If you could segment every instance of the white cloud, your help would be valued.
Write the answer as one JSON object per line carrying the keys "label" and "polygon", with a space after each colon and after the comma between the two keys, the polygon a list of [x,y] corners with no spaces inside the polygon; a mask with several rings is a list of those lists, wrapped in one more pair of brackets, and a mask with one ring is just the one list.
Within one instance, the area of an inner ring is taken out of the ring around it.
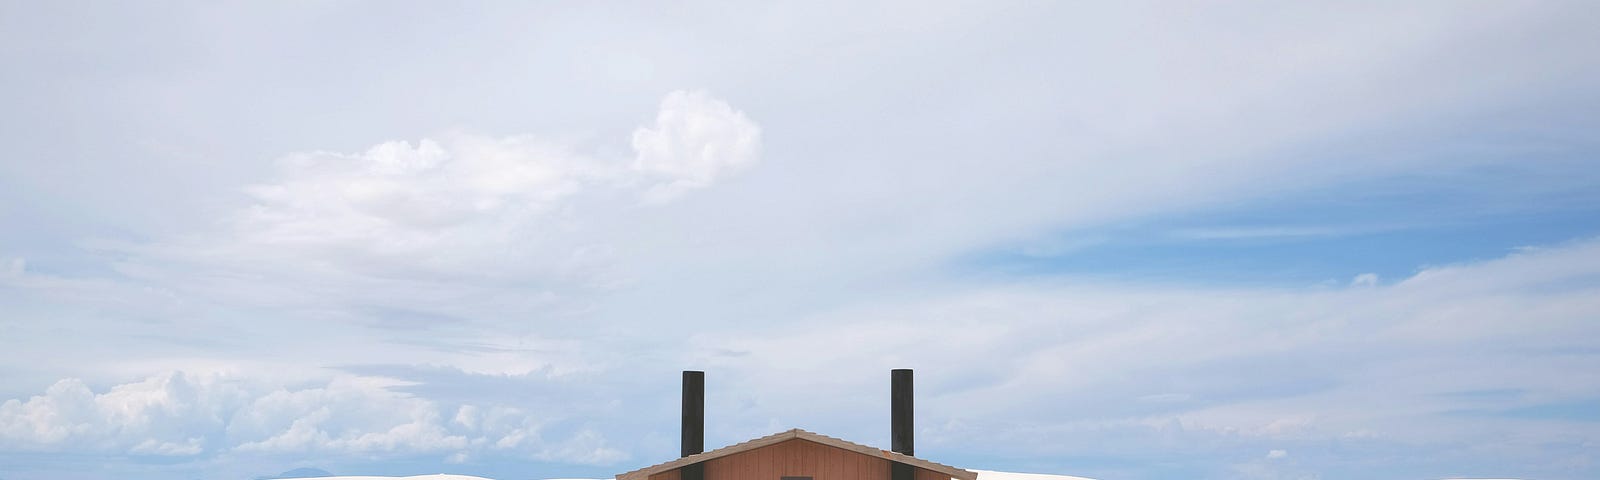
{"label": "white cloud", "polygon": [[0,449],[13,451],[74,452],[91,451],[133,455],[192,456],[207,453],[261,453],[311,456],[360,455],[382,457],[411,454],[438,454],[459,458],[487,454],[509,455],[578,463],[610,464],[627,457],[594,431],[583,431],[566,438],[543,439],[540,420],[524,410],[502,406],[460,405],[448,420],[448,408],[433,401],[389,390],[400,383],[379,377],[339,376],[317,387],[288,388],[221,375],[193,375],[174,372],[96,392],[77,379],[60,380],[41,395],[0,404]]}
{"label": "white cloud", "polygon": [[1288,457],[1288,452],[1286,450],[1278,449],[1274,449],[1269,451],[1266,455],[1266,459],[1279,459]]}
{"label": "white cloud", "polygon": [[[933,424],[952,427],[930,431],[926,443],[968,451],[987,448],[1045,456],[1069,454],[1142,459],[1150,449],[1186,451],[1189,447],[1165,443],[1163,435],[1191,435],[1196,445],[1248,445],[1250,457],[1272,450],[1296,450],[1298,461],[1308,461],[1293,442],[1341,441],[1416,451],[1415,463],[1435,465],[1459,461],[1451,446],[1496,438],[1490,449],[1536,449],[1540,442],[1595,438],[1583,425],[1451,416],[1464,405],[1450,393],[1508,388],[1537,394],[1479,401],[1475,408],[1509,409],[1541,402],[1567,402],[1600,397],[1597,357],[1581,352],[1598,331],[1591,318],[1600,294],[1591,280],[1600,270],[1600,241],[1592,240],[1485,262],[1429,269],[1396,284],[1366,288],[1289,290],[1236,287],[1120,287],[1065,281],[1020,283],[883,302],[804,317],[788,325],[698,335],[692,364],[716,371],[729,390],[761,401],[761,412],[829,412],[786,417],[835,426],[843,436],[873,436],[875,416],[856,402],[792,391],[796,382],[824,392],[871,392],[881,387],[881,371],[896,367],[915,367],[929,390],[919,406]],[[1186,388],[1183,394],[1150,394],[1158,388]],[[755,425],[762,413],[752,412],[738,421]],[[1158,427],[1149,432],[1133,427],[1148,422]],[[828,355],[807,355],[822,344]],[[1109,421],[1119,434],[1105,434]]]}
{"label": "white cloud", "polygon": [[1138,397],[1137,400],[1143,402],[1166,403],[1177,403],[1186,402],[1192,400],[1192,395],[1179,393],[1166,393],[1164,394],[1155,394]]}
{"label": "white cloud", "polygon": [[576,194],[639,184],[653,200],[664,201],[692,189],[703,188],[736,171],[752,166],[759,159],[760,127],[742,113],[703,91],[676,91],[665,95],[653,125],[638,127],[631,142],[638,155],[631,163],[579,153],[573,146],[531,135],[492,137],[458,132],[417,142],[391,141],[375,145],[361,153],[311,152],[293,154],[283,159],[283,179],[247,189],[258,202],[237,221],[241,241],[278,246],[351,246],[391,255],[419,255],[443,248],[454,251],[488,248],[497,254],[536,235],[537,231],[564,228],[557,212]]}
{"label": "white cloud", "polygon": [[603,465],[616,463],[630,457],[625,451],[610,446],[603,436],[594,430],[585,429],[566,440],[538,454],[537,458],[548,461]]}
{"label": "white cloud", "polygon": [[0,405],[0,443],[11,449],[52,451],[71,450],[119,451],[158,455],[189,455],[198,453],[201,441],[195,434],[214,430],[222,425],[221,411],[239,394],[234,385],[178,374],[169,374],[147,378],[140,382],[118,385],[102,393],[94,393],[84,382],[74,379],[64,379],[49,387],[44,394],[23,401],[12,399]]}
{"label": "white cloud", "polygon": [[632,138],[632,146],[636,153],[633,169],[649,176],[655,183],[645,194],[645,200],[653,202],[667,201],[693,189],[706,187],[718,179],[752,166],[758,160],[761,143],[761,129],[741,112],[701,91],[678,91],[670,94],[662,101],[654,125],[635,129]]}
{"label": "white cloud", "polygon": [[226,430],[232,448],[238,451],[351,453],[434,452],[464,449],[468,444],[468,438],[448,430],[440,417],[439,407],[427,400],[389,392],[380,384],[340,379],[326,387],[292,391],[278,390],[256,398],[234,411]]}
{"label": "white cloud", "polygon": [[[238,399],[186,426],[134,421],[164,411],[119,393],[123,417],[100,412],[101,386],[169,369],[232,364],[251,378],[355,362],[430,364],[501,376],[580,373],[600,383],[640,383],[617,365],[711,365],[738,393],[727,423],[757,429],[790,421],[873,439],[881,368],[921,368],[930,413],[965,412],[940,422],[928,445],[1037,450],[1034,459],[1068,458],[1062,452],[1163,453],[1195,445],[1239,445],[1235,459],[1292,448],[1297,462],[1316,458],[1295,439],[1348,438],[1357,443],[1464,438],[1593,438],[1589,431],[1471,419],[1427,422],[1429,412],[1472,406],[1427,395],[1492,385],[1529,391],[1523,402],[1589,396],[1592,332],[1580,321],[1597,308],[1583,279],[1594,267],[1571,248],[1495,263],[1435,268],[1398,284],[1324,290],[980,281],[942,268],[953,258],[1030,235],[1273,201],[1347,180],[1405,174],[1447,179],[1491,150],[1496,172],[1542,162],[1539,156],[1434,139],[1452,135],[1481,140],[1473,125],[1515,125],[1552,146],[1572,137],[1538,102],[1589,91],[1595,62],[1558,46],[1594,44],[1590,16],[1556,4],[1191,10],[1160,16],[1139,5],[1085,8],[1042,4],[1026,8],[855,9],[843,20],[833,8],[684,10],[706,28],[667,28],[659,16],[495,8],[491,16],[416,16],[400,8],[318,15],[183,14],[141,7],[94,26],[98,35],[142,40],[63,58],[54,50],[17,62],[30,99],[79,98],[82,104],[18,101],[20,124],[57,133],[14,137],[15,161],[1,177],[23,186],[24,224],[6,233],[104,223],[116,238],[152,238],[139,248],[97,249],[70,260],[25,252],[37,265],[4,267],[0,359],[14,395],[28,395],[65,376],[86,379],[51,399],[6,406],[7,446],[178,455],[190,452],[413,452],[474,462],[498,452],[586,459],[664,448],[648,392],[617,396],[619,415],[594,415],[628,434],[626,445],[595,444],[582,434],[556,435],[538,421],[566,409],[453,402],[376,385],[268,381],[239,387]],[[229,230],[201,233],[169,218],[204,216],[223,190],[249,182],[251,208],[220,217]],[[261,180],[253,161],[312,145],[361,145],[455,123],[473,130],[286,156],[277,177]],[[1274,227],[1178,232],[1207,239],[1297,238],[1346,232]],[[669,93],[652,118],[638,107],[683,84],[729,87],[763,123],[701,92]],[[8,35],[73,40],[84,22],[39,22]],[[80,76],[60,65],[139,65],[139,76]],[[171,55],[164,48],[200,44],[243,55]],[[1591,185],[1594,169],[1580,164],[1564,182]],[[637,209],[695,193],[716,200]],[[370,38],[417,39],[420,52]],[[595,130],[617,133],[593,143],[569,141]],[[127,151],[130,137],[161,152]],[[1110,430],[1145,432],[1120,444]],[[1058,254],[1079,246],[1056,241],[1044,249]],[[326,20],[351,28],[301,30]],[[1411,399],[1392,404],[1363,388]],[[383,412],[349,412],[369,402]],[[1564,385],[1547,372],[1573,372]]]}
{"label": "white cloud", "polygon": [[[162,319],[182,318],[182,310],[222,305],[315,310],[336,316],[346,325],[369,322],[425,328],[456,322],[514,323],[528,317],[567,318],[593,308],[586,298],[631,282],[634,273],[618,261],[619,245],[638,241],[639,234],[613,229],[664,208],[641,209],[637,199],[649,196],[657,204],[709,186],[759,162],[760,128],[752,119],[703,91],[675,91],[664,96],[652,123],[638,127],[631,140],[640,149],[633,158],[611,153],[625,148],[626,137],[613,138],[614,148],[532,134],[493,136],[458,131],[412,141],[386,141],[357,152],[307,151],[281,157],[276,178],[245,188],[251,205],[224,213],[219,228],[171,236],[143,244],[97,243],[96,248],[123,258],[111,266],[125,281],[25,276],[18,264],[0,271],[0,281],[31,287],[45,295],[79,298],[71,303],[86,304],[84,297],[112,297],[140,302],[135,310]],[[505,358],[484,360],[482,368],[528,370],[544,363]],[[253,328],[197,320],[198,328]]]}

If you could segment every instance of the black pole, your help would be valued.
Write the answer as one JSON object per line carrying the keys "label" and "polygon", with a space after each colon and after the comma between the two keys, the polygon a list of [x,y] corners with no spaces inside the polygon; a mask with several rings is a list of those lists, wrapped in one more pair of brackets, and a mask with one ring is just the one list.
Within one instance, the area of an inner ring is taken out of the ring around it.
{"label": "black pole", "polygon": [[682,378],[682,417],[681,440],[681,456],[685,457],[703,452],[704,428],[704,371],[684,371]]}
{"label": "black pole", "polygon": [[892,373],[891,412],[891,451],[907,455],[914,455],[913,398],[913,371],[909,369],[893,369]]}
{"label": "black pole", "polygon": [[[914,455],[913,398],[913,374],[911,369],[894,369],[891,373],[891,451],[910,456]],[[891,462],[891,480],[912,480],[916,477],[914,467],[898,462]]]}
{"label": "black pole", "polygon": [[[685,457],[703,452],[704,434],[704,371],[682,371],[682,416],[681,439],[681,456]],[[682,467],[680,474],[681,480],[704,480],[704,465],[699,462]]]}

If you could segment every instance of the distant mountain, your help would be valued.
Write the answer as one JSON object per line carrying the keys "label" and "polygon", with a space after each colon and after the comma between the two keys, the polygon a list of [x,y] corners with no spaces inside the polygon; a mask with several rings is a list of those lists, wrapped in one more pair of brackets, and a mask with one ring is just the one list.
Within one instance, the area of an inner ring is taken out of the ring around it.
{"label": "distant mountain", "polygon": [[280,473],[276,475],[255,477],[253,480],[269,480],[284,479],[305,478],[332,477],[336,475],[320,469],[306,467],[308,468],[298,468]]}

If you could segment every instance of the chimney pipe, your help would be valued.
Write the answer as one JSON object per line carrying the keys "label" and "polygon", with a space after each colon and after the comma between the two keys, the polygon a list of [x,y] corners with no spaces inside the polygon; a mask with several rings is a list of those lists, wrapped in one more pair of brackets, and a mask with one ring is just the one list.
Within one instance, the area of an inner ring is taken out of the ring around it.
{"label": "chimney pipe", "polygon": [[[681,457],[685,457],[703,452],[704,434],[704,371],[682,371]],[[681,480],[704,480],[704,465],[699,462],[681,467],[680,474]]]}
{"label": "chimney pipe", "polygon": [[892,385],[891,398],[892,407],[891,416],[891,429],[892,451],[910,456],[914,455],[913,424],[913,371],[909,369],[894,369],[891,373],[891,381]]}
{"label": "chimney pipe", "polygon": [[[914,455],[913,398],[913,372],[909,369],[892,369],[891,377],[891,451],[910,456]],[[913,480],[915,476],[914,467],[894,461],[891,466],[891,480]]]}
{"label": "chimney pipe", "polygon": [[703,452],[704,420],[704,371],[683,371],[682,376],[682,413],[681,436],[681,456],[685,457]]}

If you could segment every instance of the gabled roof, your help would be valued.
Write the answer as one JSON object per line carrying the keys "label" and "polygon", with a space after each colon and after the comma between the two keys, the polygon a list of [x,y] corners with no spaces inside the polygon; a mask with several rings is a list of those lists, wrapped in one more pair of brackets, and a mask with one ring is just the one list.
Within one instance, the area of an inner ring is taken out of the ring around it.
{"label": "gabled roof", "polygon": [[705,461],[780,443],[785,441],[799,439],[905,464],[947,475],[956,480],[976,480],[978,474],[974,472],[852,442],[799,429],[792,429],[787,431],[755,439],[706,452],[616,475],[616,480],[647,480],[650,475]]}

